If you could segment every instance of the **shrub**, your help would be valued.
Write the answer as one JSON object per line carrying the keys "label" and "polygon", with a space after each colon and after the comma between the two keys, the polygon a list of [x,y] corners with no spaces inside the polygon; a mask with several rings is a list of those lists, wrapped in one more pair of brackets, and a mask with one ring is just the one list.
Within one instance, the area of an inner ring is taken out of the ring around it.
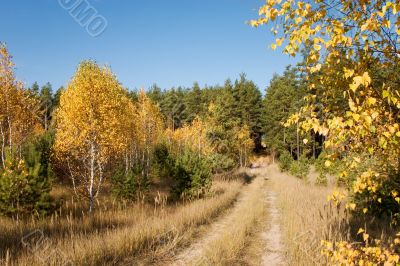
{"label": "shrub", "polygon": [[317,184],[315,185],[327,186],[328,182],[328,179],[326,174],[322,172],[320,172],[319,175],[318,175],[315,183]]}
{"label": "shrub", "polygon": [[137,166],[126,169],[126,167],[121,165],[122,166],[117,167],[113,173],[111,178],[112,184],[111,194],[118,199],[122,199],[126,200],[131,201],[135,200],[138,192],[142,192],[148,190],[150,185],[149,178],[145,174],[143,177],[143,172],[141,167]]}
{"label": "shrub", "polygon": [[170,153],[167,145],[163,144],[156,145],[154,152],[154,161],[155,171],[160,178],[169,179],[171,186],[173,195],[177,198],[191,198],[200,196],[207,192],[211,185],[212,167],[212,163],[210,163],[210,159],[198,154],[187,148],[182,154],[174,156]]}
{"label": "shrub", "polygon": [[0,172],[0,213],[4,215],[9,215],[30,214],[34,213],[41,216],[47,214],[54,206],[53,202],[49,194],[51,187],[51,180],[49,176],[42,173],[46,172],[40,162],[40,153],[32,152],[29,164],[23,159],[19,160],[9,153],[6,155],[5,166]]}
{"label": "shrub", "polygon": [[326,167],[325,163],[328,158],[328,155],[326,151],[323,151],[315,161],[314,165],[317,171],[320,175],[322,179],[327,178],[327,174],[328,175],[336,176],[338,185],[346,185],[344,180],[341,179],[339,175],[344,169],[344,165],[342,161],[340,160],[334,160],[331,165],[332,166]]}
{"label": "shrub", "polygon": [[315,161],[314,164],[315,168],[319,173],[323,172],[326,173],[327,169],[326,170],[325,162],[327,158],[327,155],[325,151],[322,151],[318,157]]}
{"label": "shrub", "polygon": [[24,149],[24,155],[25,161],[28,167],[35,167],[36,164],[40,163],[39,175],[43,177],[47,177],[50,181],[54,175],[50,157],[51,157],[51,152],[54,141],[54,134],[51,130],[42,135],[33,139],[25,144]]}
{"label": "shrub", "polygon": [[290,166],[290,170],[289,170],[291,174],[299,178],[305,179],[307,178],[310,171],[310,165],[306,156],[305,155],[301,155],[298,161],[293,161],[291,165]]}
{"label": "shrub", "polygon": [[285,150],[280,154],[279,161],[279,167],[282,172],[289,171],[292,163],[293,161],[292,155],[287,151]]}
{"label": "shrub", "polygon": [[235,166],[236,165],[235,160],[227,155],[218,153],[215,153],[211,155],[208,160],[209,160],[211,167],[213,173],[217,173],[226,172],[232,170]]}
{"label": "shrub", "polygon": [[322,241],[322,254],[324,254],[328,260],[329,265],[399,265],[400,259],[399,252],[398,254],[400,239],[400,234],[397,234],[393,242],[389,247],[382,246],[382,241],[375,239],[371,240],[369,235],[361,228],[358,233],[363,235],[364,242],[355,243],[351,243],[344,241],[336,242]]}
{"label": "shrub", "polygon": [[211,183],[211,168],[208,161],[203,157],[197,154],[187,150],[180,156],[176,160],[173,175],[176,183],[173,189],[173,194],[176,196],[187,198],[199,197],[209,190]]}
{"label": "shrub", "polygon": [[[389,171],[389,178],[383,178],[380,176],[368,175],[368,170],[364,170],[364,172],[360,172],[359,177],[353,184],[353,192],[355,192],[352,196],[352,200],[356,205],[356,211],[360,212],[367,208],[368,208],[368,214],[378,217],[390,217],[393,223],[398,224],[400,221],[400,174],[396,171]],[[365,185],[370,189],[361,189]],[[370,166],[373,165],[370,161]]]}
{"label": "shrub", "polygon": [[173,175],[173,173],[175,165],[175,159],[171,156],[167,145],[163,143],[161,143],[157,145],[156,146],[153,153],[155,174],[160,178],[166,179],[170,179]]}
{"label": "shrub", "polygon": [[138,187],[137,177],[133,171],[131,170],[126,171],[123,167],[119,167],[116,171],[112,176],[111,181],[112,179],[112,189],[111,191],[113,195],[114,196],[119,199],[132,200],[136,199],[135,198]]}

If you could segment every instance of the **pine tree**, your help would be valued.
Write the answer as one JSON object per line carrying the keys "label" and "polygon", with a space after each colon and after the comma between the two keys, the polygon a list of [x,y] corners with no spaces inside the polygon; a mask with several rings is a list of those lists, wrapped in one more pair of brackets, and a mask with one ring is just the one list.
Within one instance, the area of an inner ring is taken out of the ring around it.
{"label": "pine tree", "polygon": [[66,89],[62,86],[58,89],[57,90],[55,94],[54,93],[53,104],[53,111],[57,108],[59,107],[60,99],[62,92]]}
{"label": "pine tree", "polygon": [[198,116],[202,116],[204,113],[204,107],[205,103],[203,99],[202,91],[198,83],[196,82],[195,82],[192,88],[186,93],[184,101],[186,106],[185,113],[185,117],[186,115],[184,122],[186,123],[190,123]]}
{"label": "pine tree", "polygon": [[155,104],[159,105],[161,102],[163,98],[163,92],[160,87],[157,86],[157,84],[153,84],[149,90],[148,89],[147,95],[153,102]]}
{"label": "pine tree", "polygon": [[234,116],[238,118],[241,126],[249,126],[252,138],[254,142],[255,146],[255,151],[259,153],[262,149],[261,141],[262,139],[262,128],[263,124],[262,117],[262,97],[260,92],[256,85],[251,81],[247,80],[245,74],[241,74],[240,79],[235,81],[235,84],[232,90],[234,100],[232,108],[232,112]]}
{"label": "pine tree", "polygon": [[4,169],[0,170],[0,214],[16,216],[18,217],[21,214],[34,214],[43,215],[49,212],[53,206],[49,193],[51,189],[51,176],[48,172],[48,165],[42,164],[44,156],[35,146],[31,146],[26,152],[26,160],[19,160],[16,156],[9,152],[7,152]]}
{"label": "pine tree", "polygon": [[39,96],[41,104],[41,108],[43,113],[42,123],[45,130],[47,131],[49,127],[50,122],[52,115],[54,105],[54,101],[52,91],[52,85],[48,82],[46,85],[41,88],[40,94]]}
{"label": "pine tree", "polygon": [[36,82],[34,82],[31,87],[30,89],[32,93],[32,94],[37,95],[39,94],[39,88],[40,90],[38,83]]}
{"label": "pine tree", "polygon": [[286,150],[292,154],[300,157],[301,151],[297,152],[298,147],[300,151],[303,138],[299,139],[296,126],[286,127],[284,124],[292,114],[300,110],[300,109],[304,103],[303,98],[306,94],[306,90],[302,80],[298,75],[298,70],[289,66],[282,76],[274,75],[266,92],[264,103],[264,128],[265,138],[267,146],[273,156]]}
{"label": "pine tree", "polygon": [[164,97],[160,105],[161,111],[167,119],[167,125],[172,128],[175,129],[182,127],[186,118],[186,105],[184,102],[184,98],[185,92],[180,86],[176,89],[174,88],[166,92]]}

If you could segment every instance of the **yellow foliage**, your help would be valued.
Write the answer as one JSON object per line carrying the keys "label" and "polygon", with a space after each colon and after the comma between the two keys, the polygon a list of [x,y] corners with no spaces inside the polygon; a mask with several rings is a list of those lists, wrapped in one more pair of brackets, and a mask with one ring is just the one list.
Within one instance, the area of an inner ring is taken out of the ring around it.
{"label": "yellow foliage", "polygon": [[22,144],[29,136],[42,132],[43,130],[39,122],[39,101],[33,97],[24,89],[22,84],[16,80],[14,72],[14,64],[6,46],[0,43],[0,127],[0,143],[2,143],[1,158],[4,167],[4,150],[6,146],[10,149],[16,147],[20,147]]}
{"label": "yellow foliage", "polygon": [[130,139],[130,147],[128,152],[132,153],[134,157],[138,159],[134,162],[129,162],[129,164],[135,163],[141,166],[143,170],[142,174],[148,177],[150,170],[150,163],[155,145],[159,142],[163,133],[164,125],[161,112],[158,106],[154,105],[148,97],[143,89],[139,93],[139,98],[135,108],[134,109],[135,111],[131,119],[133,129],[129,131],[135,133]]}
{"label": "yellow foliage", "polygon": [[[318,133],[326,137],[325,148],[335,152],[334,158],[343,157],[350,153],[355,154],[372,154],[376,162],[370,169],[359,174],[352,189],[357,195],[367,191],[374,201],[378,201],[377,192],[381,186],[382,180],[388,179],[388,173],[381,169],[392,169],[399,172],[398,156],[400,152],[400,136],[398,122],[400,118],[400,94],[398,88],[392,88],[396,82],[395,77],[390,86],[387,80],[374,80],[375,76],[374,69],[392,69],[400,64],[400,57],[398,52],[399,44],[394,41],[399,37],[398,29],[400,25],[400,19],[394,15],[398,12],[398,5],[388,1],[334,1],[333,8],[321,1],[286,0],[279,3],[275,1],[268,1],[260,8],[259,17],[253,25],[259,26],[270,23],[272,10],[277,10],[273,20],[284,25],[276,34],[280,42],[286,44],[284,52],[293,55],[299,53],[301,46],[307,47],[309,53],[306,59],[307,69],[313,93],[320,88],[318,94],[308,98],[308,103],[299,113],[294,115],[287,121],[286,125],[299,123],[302,130]],[[349,103],[346,110],[336,108],[336,101],[331,101],[337,97],[341,97]],[[354,170],[360,166],[361,162],[355,158],[345,162],[348,168]],[[355,25],[352,27],[347,27],[344,23]],[[315,106],[316,102],[323,104],[321,110],[321,105]],[[316,77],[315,72],[322,73]],[[328,167],[332,162],[326,161]],[[320,110],[318,115],[316,109]],[[308,4],[308,9],[304,9]]]}
{"label": "yellow foliage", "polygon": [[120,84],[109,68],[98,66],[95,62],[87,61],[80,64],[75,75],[60,98],[60,106],[56,115],[56,132],[54,148],[56,156],[59,162],[68,165],[68,170],[75,184],[83,186],[81,192],[90,198],[92,207],[93,198],[97,195],[102,183],[107,165],[111,163],[113,158],[119,159],[128,146],[130,125],[132,121],[133,105],[127,96],[127,92]]}
{"label": "yellow foliage", "polygon": [[196,117],[190,125],[185,125],[181,128],[175,130],[168,128],[165,133],[167,139],[170,145],[172,151],[176,154],[182,154],[186,148],[201,155],[210,155],[214,150],[212,146],[207,137],[207,130],[208,126],[205,121],[201,120],[200,118]]}
{"label": "yellow foliage", "polygon": [[125,91],[108,68],[102,68],[91,62],[83,62],[79,66],[74,78],[62,94],[60,100],[60,107],[57,114],[57,118],[55,149],[58,153],[74,156],[84,156],[88,154],[93,144],[96,149],[96,156],[99,161],[106,162],[113,155],[120,153],[126,148],[125,127],[125,123],[130,119],[128,112],[132,107]]}
{"label": "yellow foliage", "polygon": [[[364,229],[360,229],[358,234],[362,234],[365,243],[361,246],[343,241],[334,243],[327,241],[322,241],[323,250],[322,253],[327,256],[329,262],[333,265],[380,265],[391,266],[398,265],[400,258],[398,254],[394,251],[394,246],[398,246],[398,243],[396,243],[397,237],[394,243],[394,245],[390,248],[383,247],[379,245],[380,241],[376,240],[372,241],[369,241],[369,235],[365,233]],[[374,245],[369,245],[368,242],[374,243]]]}
{"label": "yellow foliage", "polygon": [[[349,205],[350,210],[359,207],[358,211],[366,213],[370,211],[370,206],[382,206],[382,194],[390,198],[390,189],[382,184],[392,184],[390,170],[399,174],[400,136],[398,122],[400,118],[400,93],[398,89],[398,74],[391,70],[397,69],[400,62],[399,44],[400,20],[397,14],[400,7],[399,1],[353,1],[349,0],[339,1],[319,1],[285,0],[283,1],[268,1],[260,8],[259,17],[253,25],[257,27],[269,23],[272,19],[283,26],[280,31],[275,31],[286,45],[283,49],[285,53],[294,56],[305,47],[309,53],[306,58],[306,63],[311,92],[316,97],[310,97],[308,103],[297,115],[293,115],[286,124],[300,123],[303,130],[321,134],[326,137],[325,148],[333,153],[332,158],[343,158],[347,171],[358,173],[350,189],[355,197],[368,194],[368,203],[361,206]],[[346,242],[325,243],[326,252],[332,264],[339,265],[394,265],[399,263],[399,256],[392,250],[377,246],[357,247]],[[393,204],[400,204],[400,199],[397,195],[398,187],[392,185],[394,192],[391,196]],[[374,163],[366,168],[360,156],[369,156]],[[338,106],[337,97],[343,99],[349,106]],[[328,198],[338,203],[341,196],[333,194]],[[382,77],[376,72],[381,70],[393,74]],[[364,241],[369,241],[369,236],[363,233]],[[272,10],[276,10],[273,19],[271,15]],[[395,213],[392,217],[398,217],[400,213]],[[393,210],[398,210],[399,206],[394,206]],[[309,3],[308,9],[303,8]]]}

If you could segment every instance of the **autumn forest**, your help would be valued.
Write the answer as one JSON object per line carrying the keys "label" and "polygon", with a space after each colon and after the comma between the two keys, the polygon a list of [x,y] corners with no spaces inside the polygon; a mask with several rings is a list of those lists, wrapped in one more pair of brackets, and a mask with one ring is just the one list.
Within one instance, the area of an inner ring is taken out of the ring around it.
{"label": "autumn forest", "polygon": [[261,88],[244,73],[227,79],[223,84],[182,86],[162,88],[155,84],[149,88],[126,88],[111,67],[91,59],[78,62],[74,74],[63,87],[53,88],[52,84],[24,84],[17,74],[17,67],[6,39],[0,48],[0,265],[400,265],[400,38],[400,1],[328,1],[268,0],[261,3],[257,17],[249,18],[247,27],[265,30],[276,40],[269,47],[297,59],[297,63],[276,71],[266,88]]}

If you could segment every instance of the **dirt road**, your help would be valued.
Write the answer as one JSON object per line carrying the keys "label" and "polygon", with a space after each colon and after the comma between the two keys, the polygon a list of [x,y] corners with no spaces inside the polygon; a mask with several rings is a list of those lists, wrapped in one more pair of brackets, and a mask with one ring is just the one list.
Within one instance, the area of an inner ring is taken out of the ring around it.
{"label": "dirt road", "polygon": [[[262,245],[259,254],[255,255],[261,257],[251,259],[247,262],[242,260],[243,264],[257,265],[259,264],[269,266],[280,265],[284,265],[283,256],[283,248],[281,233],[279,210],[276,201],[276,196],[272,186],[274,178],[279,178],[280,171],[273,165],[252,169],[248,169],[247,173],[255,177],[250,185],[245,186],[233,208],[210,224],[208,229],[201,235],[187,248],[177,254],[170,265],[208,265],[206,257],[207,250],[211,247],[213,247],[213,243],[229,231],[233,224],[241,224],[240,220],[248,209],[251,198],[256,191],[260,192],[262,202],[266,215],[258,218],[262,218],[261,224],[256,224],[263,230],[252,230],[247,234],[259,239],[259,245]],[[227,263],[220,262],[222,266]],[[238,254],[238,256],[244,256],[244,254]],[[257,260],[257,264],[253,263]]]}

